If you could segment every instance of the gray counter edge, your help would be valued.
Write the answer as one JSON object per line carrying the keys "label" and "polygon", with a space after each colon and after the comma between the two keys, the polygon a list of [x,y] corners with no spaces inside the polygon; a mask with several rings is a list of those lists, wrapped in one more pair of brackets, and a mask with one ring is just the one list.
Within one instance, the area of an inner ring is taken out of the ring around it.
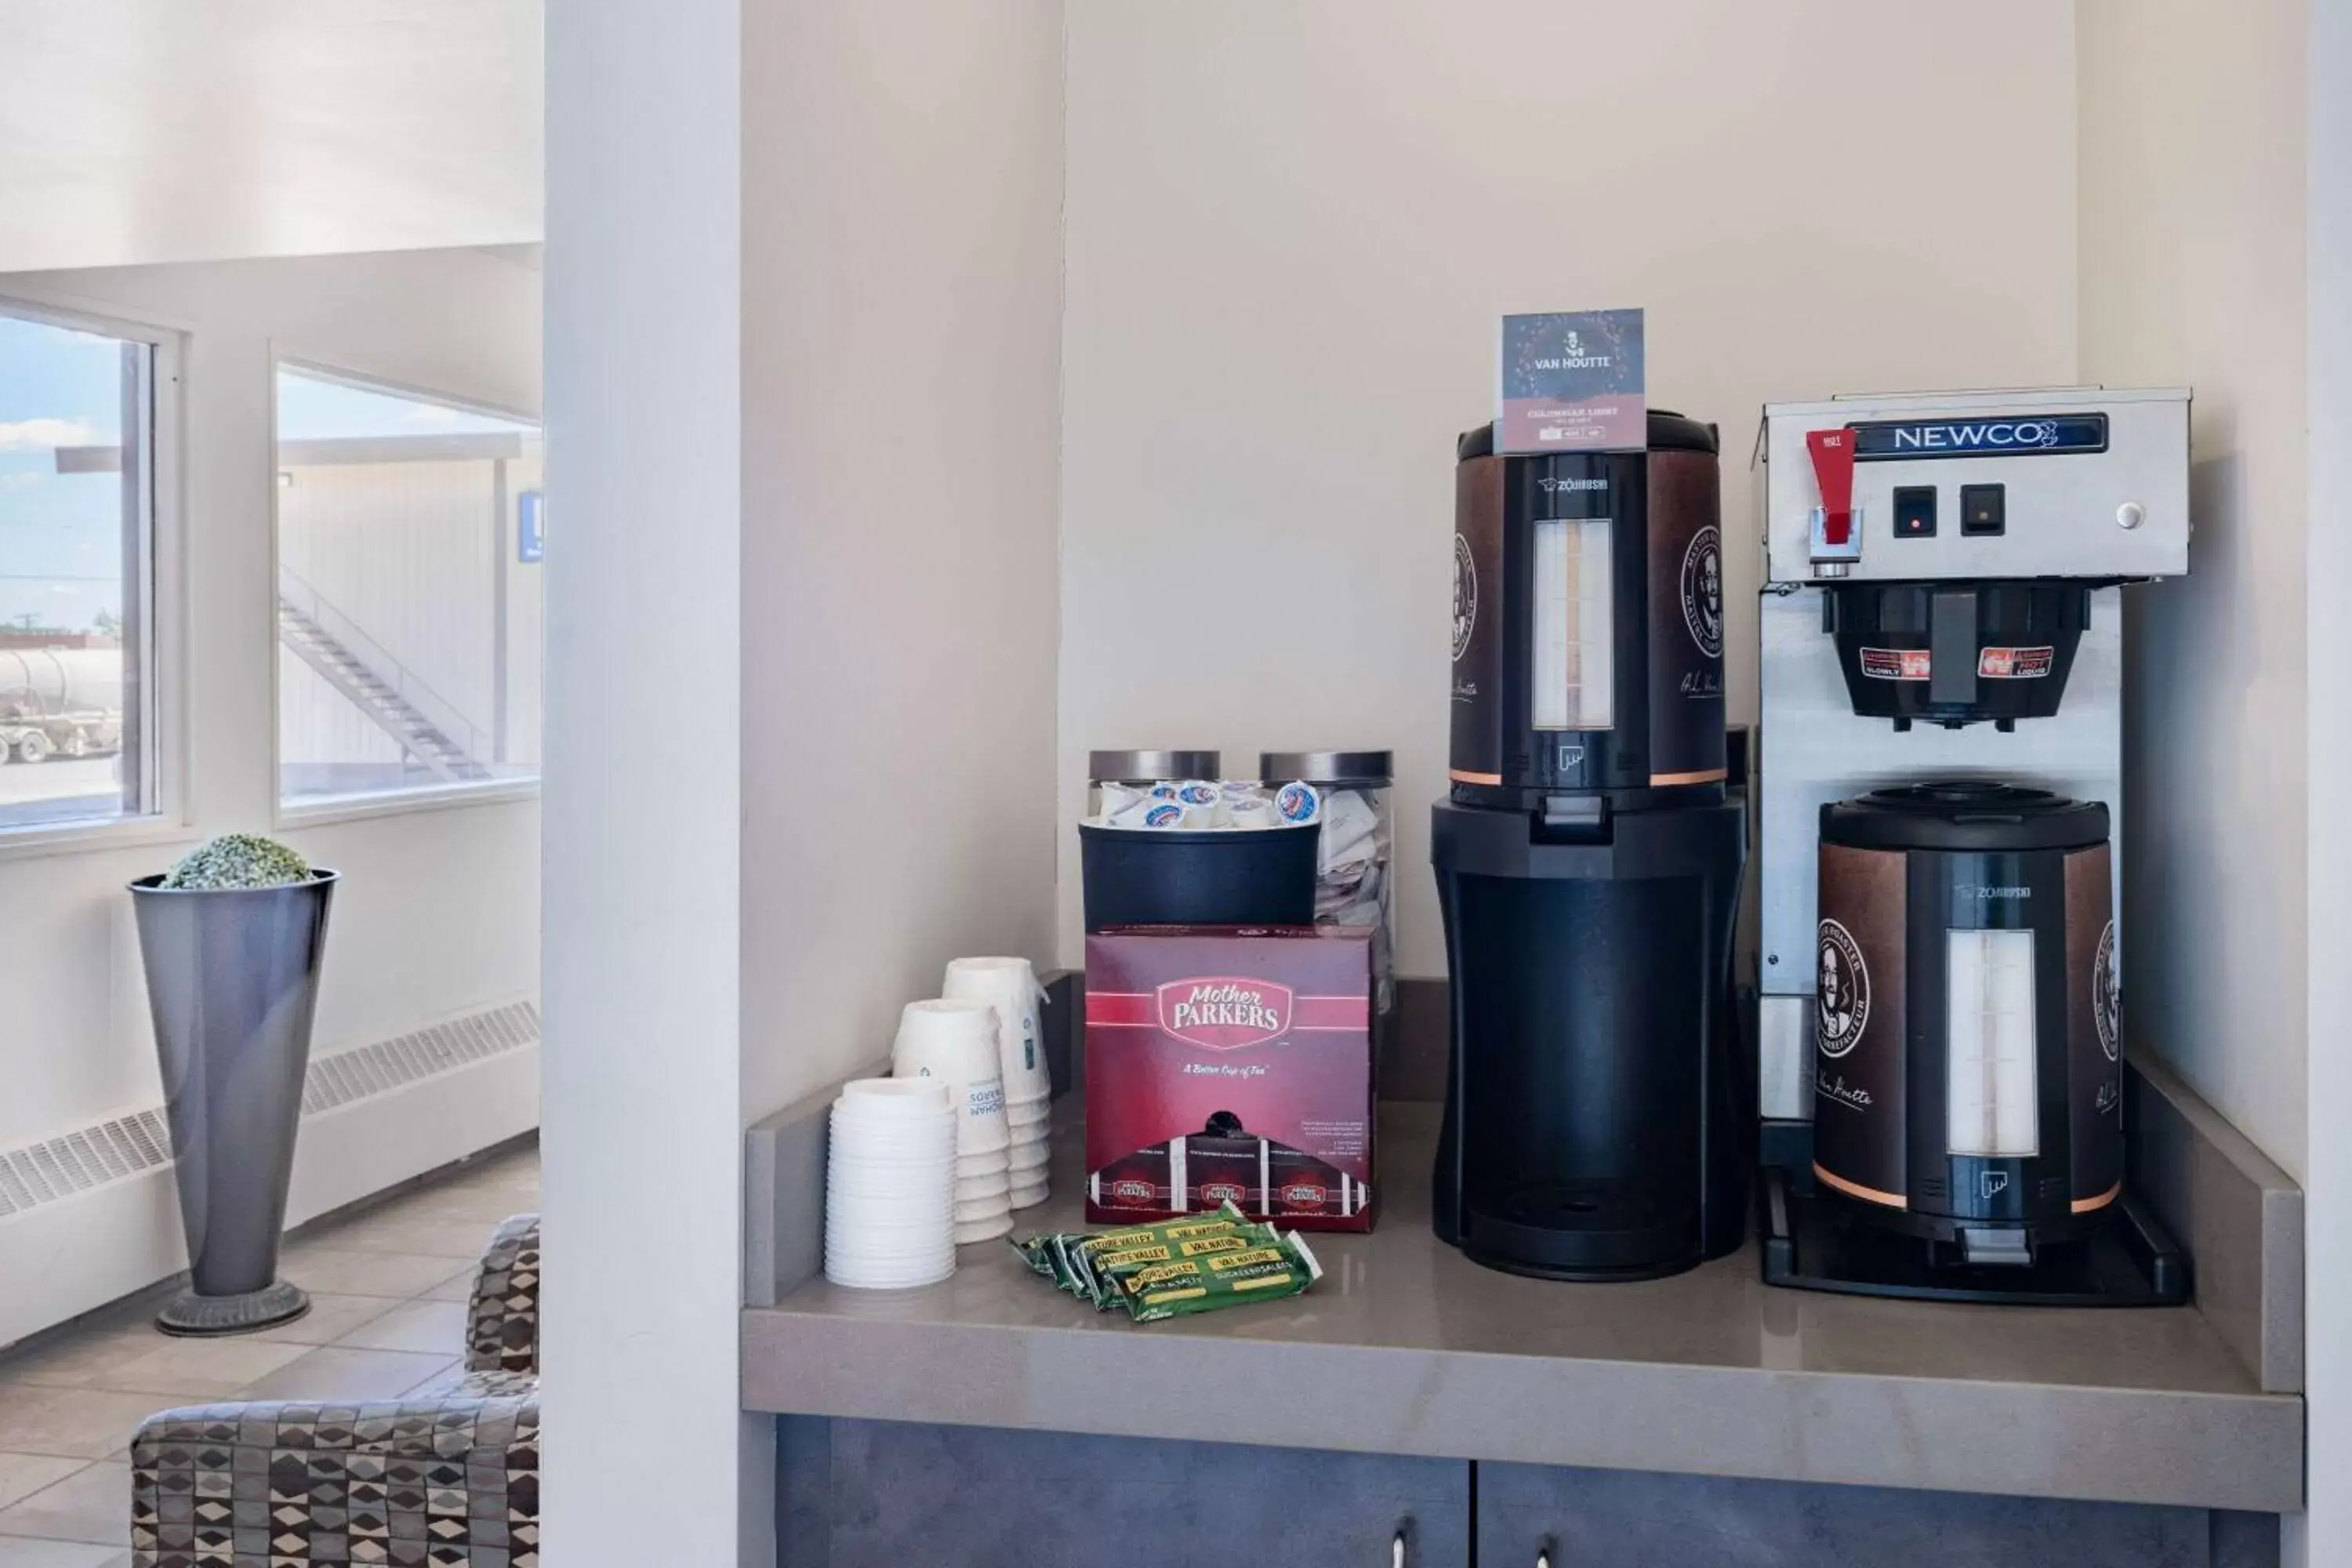
{"label": "gray counter edge", "polygon": [[757,1411],[1217,1441],[1445,1458],[2284,1512],[2302,1509],[2303,1403],[2292,1395],[2221,1395],[1443,1352],[1415,1349],[848,1320],[768,1309],[743,1314],[744,1407]]}

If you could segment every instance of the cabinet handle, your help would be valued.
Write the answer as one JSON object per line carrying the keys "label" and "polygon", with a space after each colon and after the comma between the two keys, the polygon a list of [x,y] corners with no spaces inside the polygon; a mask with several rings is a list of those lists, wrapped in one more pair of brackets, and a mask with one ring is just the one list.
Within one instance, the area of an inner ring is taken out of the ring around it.
{"label": "cabinet handle", "polygon": [[1549,1548],[1539,1548],[1536,1560],[1536,1568],[1551,1568],[1551,1559]]}
{"label": "cabinet handle", "polygon": [[1405,1528],[1401,1526],[1396,1531],[1392,1540],[1391,1555],[1391,1568],[1406,1568],[1407,1553],[1407,1532]]}

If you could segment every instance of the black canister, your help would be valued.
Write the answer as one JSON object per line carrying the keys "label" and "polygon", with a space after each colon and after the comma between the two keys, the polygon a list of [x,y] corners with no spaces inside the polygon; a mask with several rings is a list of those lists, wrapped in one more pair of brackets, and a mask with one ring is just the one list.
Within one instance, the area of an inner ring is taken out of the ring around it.
{"label": "black canister", "polygon": [[1310,925],[1314,920],[1319,828],[1314,824],[1253,829],[1201,830],[1125,828],[1080,824],[1085,931],[1092,933],[1114,926],[1146,924],[1236,925]]}

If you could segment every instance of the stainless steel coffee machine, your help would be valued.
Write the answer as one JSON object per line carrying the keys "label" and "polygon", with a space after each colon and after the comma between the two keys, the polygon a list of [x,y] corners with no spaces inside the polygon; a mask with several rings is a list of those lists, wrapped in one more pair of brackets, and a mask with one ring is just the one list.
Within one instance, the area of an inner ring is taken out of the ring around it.
{"label": "stainless steel coffee machine", "polygon": [[2186,1279],[2177,1250],[2124,1191],[2117,870],[2127,816],[2121,784],[2123,585],[2185,574],[2188,563],[2189,393],[2090,388],[1866,396],[1767,406],[1760,437],[1766,567],[1760,610],[1759,1074],[1768,1279],[1797,1287],[1976,1300],[2105,1302],[2177,1299]]}

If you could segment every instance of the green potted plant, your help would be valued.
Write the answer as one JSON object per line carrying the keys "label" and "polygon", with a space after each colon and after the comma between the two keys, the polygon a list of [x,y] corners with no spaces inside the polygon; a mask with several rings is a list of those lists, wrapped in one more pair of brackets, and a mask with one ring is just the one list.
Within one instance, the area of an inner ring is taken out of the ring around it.
{"label": "green potted plant", "polygon": [[278,1276],[278,1255],[330,906],[339,873],[313,867],[289,847],[257,835],[230,834],[211,839],[163,873],[130,883],[165,1094],[192,1281],[160,1313],[157,1325],[169,1333],[196,1335],[246,1332],[293,1320],[310,1309],[307,1295]]}

